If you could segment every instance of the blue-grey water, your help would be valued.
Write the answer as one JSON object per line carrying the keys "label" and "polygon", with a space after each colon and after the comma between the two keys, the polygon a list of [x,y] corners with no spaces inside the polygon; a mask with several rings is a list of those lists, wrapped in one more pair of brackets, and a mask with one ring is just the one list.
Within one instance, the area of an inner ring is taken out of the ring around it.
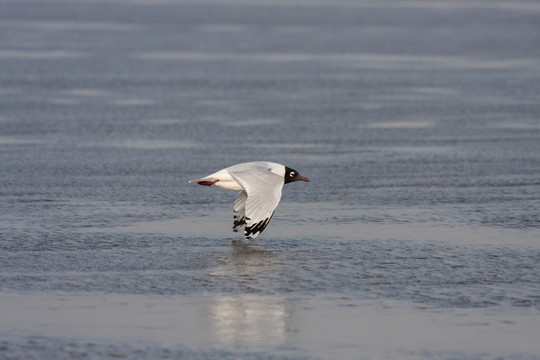
{"label": "blue-grey water", "polygon": [[[540,2],[523,0],[429,1],[111,0],[0,0],[0,359],[19,359],[540,359]],[[231,231],[234,192],[188,184],[188,180],[242,161],[271,160],[297,169],[312,182],[288,184],[272,221],[262,235],[248,244]]]}

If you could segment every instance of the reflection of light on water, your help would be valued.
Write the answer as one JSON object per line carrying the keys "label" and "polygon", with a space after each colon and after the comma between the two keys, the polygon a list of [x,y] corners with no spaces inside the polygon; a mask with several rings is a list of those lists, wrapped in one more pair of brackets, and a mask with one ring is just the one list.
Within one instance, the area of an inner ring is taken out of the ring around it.
{"label": "reflection of light on water", "polygon": [[35,139],[28,139],[16,137],[0,137],[0,145],[31,145],[43,143],[43,141]]}
{"label": "reflection of light on water", "polygon": [[241,294],[243,295],[225,296],[217,299],[217,303],[210,308],[210,318],[219,340],[224,343],[238,344],[243,342],[248,343],[264,342],[264,344],[273,344],[280,343],[285,339],[286,325],[286,321],[289,316],[284,303],[279,302],[278,298],[271,296],[263,296],[251,294]]}
{"label": "reflection of light on water", "polygon": [[369,53],[343,53],[337,54],[321,53],[267,52],[235,53],[213,52],[173,51],[169,52],[144,52],[132,54],[133,58],[147,60],[178,61],[239,61],[284,63],[291,62],[322,62],[348,65],[356,68],[371,69],[478,69],[501,69],[530,68],[538,66],[536,59],[516,59],[494,60],[490,58],[481,58],[461,56],[435,55],[431,56],[425,55],[402,55]]}
{"label": "reflection of light on water", "polygon": [[247,120],[235,121],[228,123],[224,125],[231,126],[235,126],[240,127],[249,126],[270,125],[280,124],[280,121],[275,119],[253,119],[251,120]]}
{"label": "reflection of light on water", "polygon": [[428,128],[434,126],[433,122],[427,121],[396,121],[394,122],[380,122],[367,125],[367,127],[371,128],[392,129],[411,129]]}
{"label": "reflection of light on water", "polygon": [[193,143],[188,141],[179,141],[157,140],[132,139],[119,142],[104,143],[105,146],[118,147],[124,148],[145,149],[160,149],[183,148],[191,148],[197,145]]}
{"label": "reflection of light on water", "polygon": [[0,59],[25,59],[29,60],[58,59],[62,59],[79,58],[84,56],[84,54],[80,52],[73,51],[57,50],[0,50]]}

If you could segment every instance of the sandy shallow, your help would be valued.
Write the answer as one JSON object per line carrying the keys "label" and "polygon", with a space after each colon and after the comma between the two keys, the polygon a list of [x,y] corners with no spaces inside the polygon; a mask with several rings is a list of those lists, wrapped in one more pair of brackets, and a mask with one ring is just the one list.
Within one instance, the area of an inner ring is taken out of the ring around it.
{"label": "sandy shallow", "polygon": [[[538,329],[537,312],[528,309],[504,311],[489,309],[430,309],[390,300],[358,300],[345,296],[327,295],[301,296],[242,294],[236,295],[160,296],[156,295],[72,294],[59,292],[46,294],[1,293],[2,341],[3,351],[15,355],[30,351],[44,351],[61,356],[72,354],[77,358],[88,357],[152,357],[159,351],[196,358],[239,356],[249,358],[266,358],[267,354],[278,353],[277,358],[355,359],[359,357],[376,358],[431,358],[460,357],[490,358],[494,355],[505,357],[533,358],[540,350],[535,340]],[[20,338],[27,338],[28,342],[20,342]]]}

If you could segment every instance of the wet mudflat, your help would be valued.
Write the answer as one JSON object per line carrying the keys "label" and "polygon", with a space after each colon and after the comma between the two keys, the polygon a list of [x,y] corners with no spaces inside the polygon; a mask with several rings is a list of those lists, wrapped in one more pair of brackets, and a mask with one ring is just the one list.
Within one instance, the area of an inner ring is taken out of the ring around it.
{"label": "wet mudflat", "polygon": [[[540,5],[527,1],[426,2],[420,1],[254,2],[232,1],[0,1],[0,201],[0,359],[106,358],[275,359],[539,359],[540,303],[540,99]],[[296,168],[312,182],[288,184],[272,221],[260,237],[249,243],[231,231],[233,192],[187,184],[188,180],[242,161],[271,160]]]}

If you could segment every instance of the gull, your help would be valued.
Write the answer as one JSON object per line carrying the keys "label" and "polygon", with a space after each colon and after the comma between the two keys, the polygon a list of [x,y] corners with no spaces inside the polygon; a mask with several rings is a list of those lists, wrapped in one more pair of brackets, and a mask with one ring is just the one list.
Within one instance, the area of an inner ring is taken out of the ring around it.
{"label": "gull", "polygon": [[206,186],[215,185],[225,189],[238,191],[234,206],[234,214],[233,231],[237,232],[243,228],[245,238],[250,241],[260,235],[269,223],[280,200],[283,186],[285,184],[297,181],[309,182],[308,178],[304,177],[296,170],[277,163],[260,161],[237,164],[223,169],[202,178],[192,180],[188,182]]}

